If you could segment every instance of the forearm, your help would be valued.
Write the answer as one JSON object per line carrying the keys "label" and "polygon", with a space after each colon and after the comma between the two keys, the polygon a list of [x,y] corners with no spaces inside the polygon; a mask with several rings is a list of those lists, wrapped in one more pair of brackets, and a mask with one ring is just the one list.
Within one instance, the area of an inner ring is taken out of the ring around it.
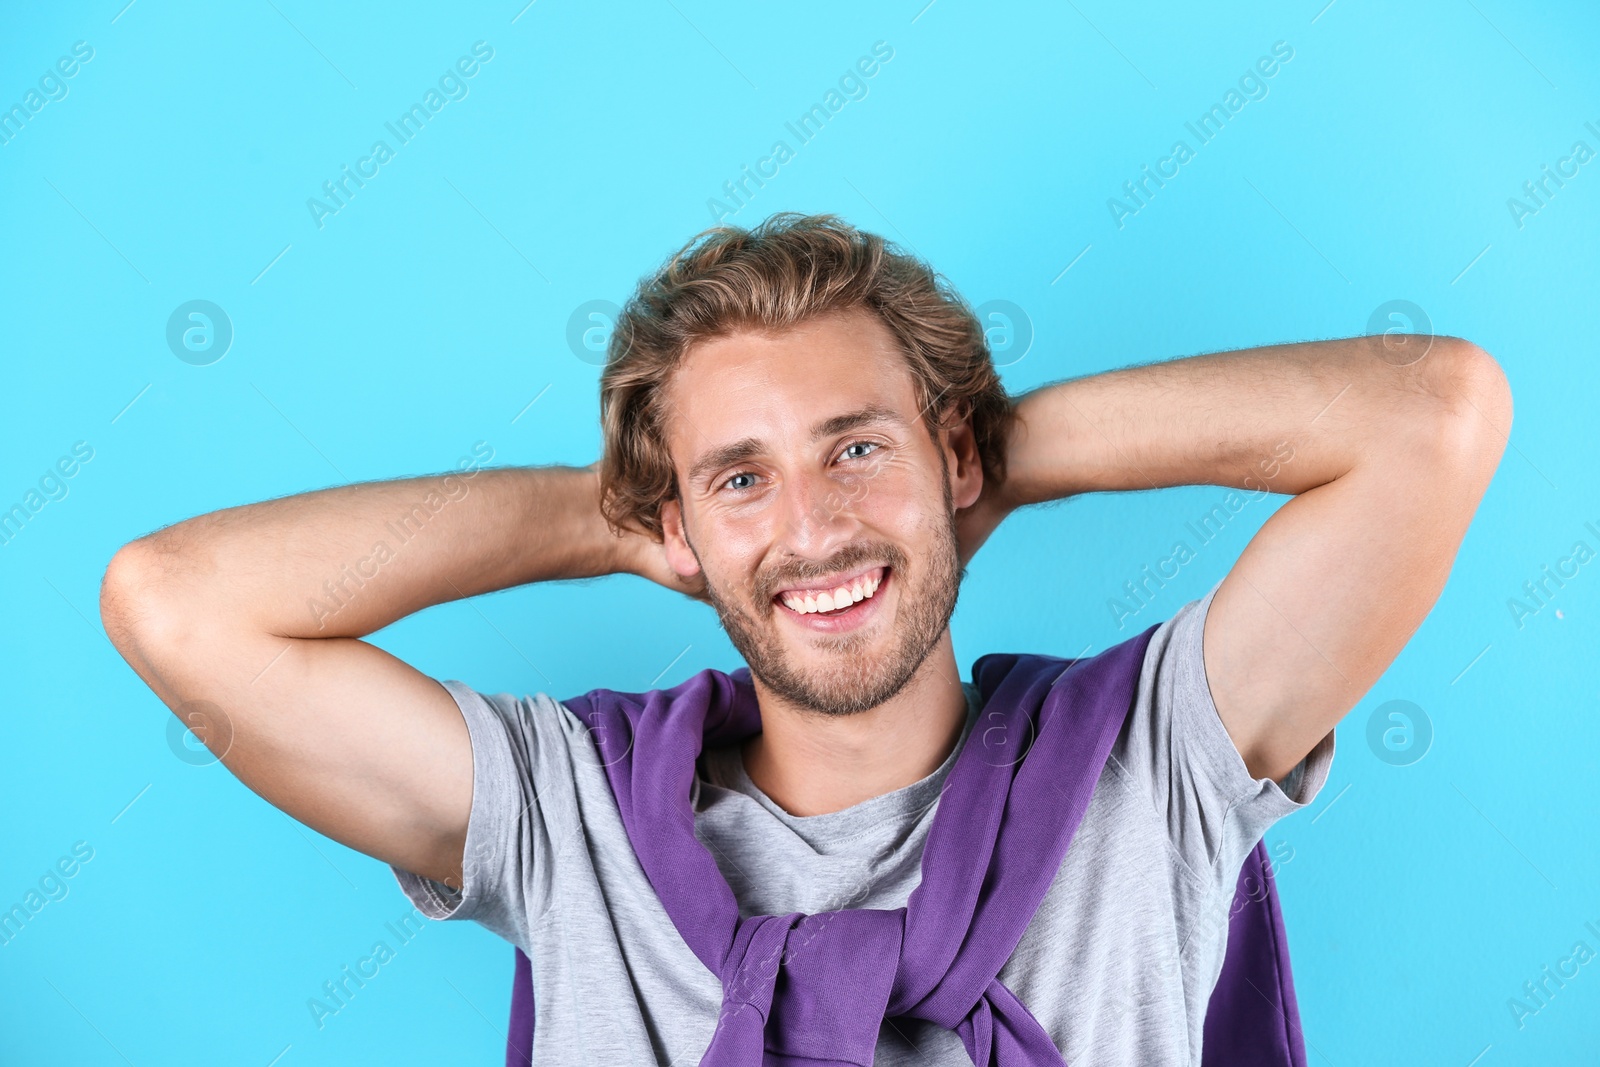
{"label": "forearm", "polygon": [[1472,407],[1471,377],[1478,372],[1473,347],[1456,338],[1436,337],[1427,355],[1404,367],[1386,359],[1381,337],[1359,337],[1245,349],[1137,366],[1044,386],[1017,399],[1018,418],[1008,453],[1007,495],[1011,506],[1023,506],[1084,492],[1133,490],[1192,484],[1211,484],[1295,494],[1332,482],[1361,464],[1435,447],[1442,418],[1482,419]]}
{"label": "forearm", "polygon": [[600,576],[619,568],[619,541],[608,531],[598,509],[598,476],[589,468],[553,466],[498,468],[335,487],[200,515],[133,542],[140,574],[133,611],[178,611],[185,616],[290,638],[363,637],[427,606],[532,582]]}
{"label": "forearm", "polygon": [[1212,484],[1294,495],[1265,520],[1220,584],[1207,616],[1204,637],[1205,670],[1217,711],[1253,777],[1278,779],[1295,765],[1377,681],[1433,606],[1509,436],[1512,414],[1509,384],[1493,357],[1460,338],[1436,337],[1420,359],[1398,366],[1380,336],[1240,350],[1137,367],[1050,385],[1019,398],[1000,503],[1016,507],[1085,492]]}

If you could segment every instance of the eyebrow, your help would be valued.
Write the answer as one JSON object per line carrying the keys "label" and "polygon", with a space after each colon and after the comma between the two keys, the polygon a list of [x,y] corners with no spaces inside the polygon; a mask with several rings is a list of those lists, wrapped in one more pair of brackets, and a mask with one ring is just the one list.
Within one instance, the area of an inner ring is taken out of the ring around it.
{"label": "eyebrow", "polygon": [[[874,403],[853,411],[829,417],[814,425],[810,436],[813,441],[847,432],[869,425],[892,425],[904,428],[906,422],[894,408]],[[692,484],[699,484],[702,479],[730,465],[741,462],[762,453],[765,447],[759,438],[747,437],[738,441],[714,449],[696,460],[690,469],[689,479]]]}

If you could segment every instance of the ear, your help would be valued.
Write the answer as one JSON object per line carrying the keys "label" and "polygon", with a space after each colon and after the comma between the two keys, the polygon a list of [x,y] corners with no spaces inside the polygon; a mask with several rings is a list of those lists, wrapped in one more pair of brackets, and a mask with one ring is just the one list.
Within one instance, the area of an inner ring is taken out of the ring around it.
{"label": "ear", "polygon": [[983,473],[981,460],[970,420],[957,411],[946,418],[941,429],[941,441],[946,453],[951,482],[952,504],[958,510],[970,507],[980,497],[983,486]]}
{"label": "ear", "polygon": [[699,575],[701,567],[687,539],[680,502],[674,498],[662,504],[659,514],[663,530],[663,547],[668,562],[674,572],[686,579]]}

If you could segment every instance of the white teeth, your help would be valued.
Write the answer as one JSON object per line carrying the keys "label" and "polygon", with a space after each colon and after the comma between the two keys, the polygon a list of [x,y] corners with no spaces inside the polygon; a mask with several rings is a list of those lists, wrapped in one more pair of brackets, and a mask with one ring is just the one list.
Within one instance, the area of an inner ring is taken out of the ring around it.
{"label": "white teeth", "polygon": [[808,614],[831,611],[873,596],[881,581],[881,576],[870,579],[862,578],[856,580],[850,585],[819,593],[808,593],[802,596],[791,594],[781,599],[784,605],[797,613]]}

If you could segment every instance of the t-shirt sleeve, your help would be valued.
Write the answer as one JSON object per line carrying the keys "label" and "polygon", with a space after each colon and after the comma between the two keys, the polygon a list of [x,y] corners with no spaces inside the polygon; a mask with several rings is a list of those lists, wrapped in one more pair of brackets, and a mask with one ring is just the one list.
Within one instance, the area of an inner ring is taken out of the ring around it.
{"label": "t-shirt sleeve", "polygon": [[440,682],[456,701],[469,729],[473,762],[472,802],[463,860],[463,885],[461,890],[391,865],[402,892],[424,915],[437,920],[472,919],[527,952],[532,927],[549,904],[556,856],[577,832],[578,819],[566,732],[580,723],[544,693],[518,699],[509,693],[483,694],[456,680]]}
{"label": "t-shirt sleeve", "polygon": [[1226,884],[1274,821],[1310,805],[1325,784],[1333,759],[1335,736],[1331,729],[1281,781],[1252,777],[1217,712],[1206,675],[1203,654],[1204,623],[1220,581],[1201,599],[1189,602],[1157,628],[1147,649],[1134,706],[1113,754],[1124,772],[1151,796],[1179,859],[1196,874],[1215,884]]}

